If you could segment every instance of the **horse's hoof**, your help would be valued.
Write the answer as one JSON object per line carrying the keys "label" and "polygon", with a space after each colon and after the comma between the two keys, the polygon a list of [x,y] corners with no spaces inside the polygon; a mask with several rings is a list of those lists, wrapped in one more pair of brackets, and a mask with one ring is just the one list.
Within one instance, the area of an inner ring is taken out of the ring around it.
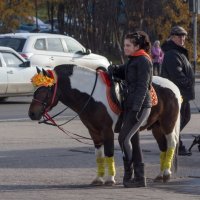
{"label": "horse's hoof", "polygon": [[104,185],[104,181],[103,178],[98,177],[97,179],[96,177],[96,179],[92,181],[91,185],[94,186],[100,186]]}
{"label": "horse's hoof", "polygon": [[110,181],[106,181],[105,184],[107,186],[113,186],[117,183],[113,180],[108,180]]}
{"label": "horse's hoof", "polygon": [[163,175],[163,182],[165,183],[169,181],[171,177],[171,175],[169,174],[167,175]]}
{"label": "horse's hoof", "polygon": [[100,186],[104,185],[104,182],[98,181],[94,181],[90,184],[93,186]]}
{"label": "horse's hoof", "polygon": [[154,180],[154,182],[163,182],[163,176],[158,175]]}

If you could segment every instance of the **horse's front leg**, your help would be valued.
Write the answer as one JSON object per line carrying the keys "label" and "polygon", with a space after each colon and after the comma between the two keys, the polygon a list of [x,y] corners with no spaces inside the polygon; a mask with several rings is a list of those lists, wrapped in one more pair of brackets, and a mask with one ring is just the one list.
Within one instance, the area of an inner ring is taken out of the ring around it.
{"label": "horse's front leg", "polygon": [[115,178],[116,173],[114,157],[114,134],[111,130],[109,133],[108,131],[104,139],[104,145],[105,161],[106,167],[108,171],[107,177],[105,183],[105,185],[114,185],[116,183]]}
{"label": "horse's front leg", "polygon": [[[105,128],[105,126],[101,132],[102,134],[95,134],[99,136],[100,135],[101,137],[102,138],[97,137],[93,137],[94,144],[96,144],[95,147],[96,160],[97,168],[97,175],[96,177],[91,184],[94,185],[104,185],[102,184],[109,185],[114,185],[115,183],[115,174],[116,174],[114,158],[114,134],[111,128]],[[108,176],[107,175],[105,182],[104,179],[103,180],[105,173],[105,168],[107,168]],[[102,143],[104,144],[99,144]]]}
{"label": "horse's front leg", "polygon": [[105,174],[105,160],[104,151],[104,147],[102,144],[101,146],[97,145],[95,147],[96,162],[97,168],[97,173],[96,177],[92,182],[91,184],[94,185],[99,185],[99,186],[104,184],[105,182],[103,178]]}
{"label": "horse's front leg", "polygon": [[110,157],[105,157],[105,160],[108,171],[108,175],[106,181],[105,180],[105,185],[112,186],[110,185],[114,185],[116,184],[115,177],[116,173],[115,164],[114,157],[112,156]]}
{"label": "horse's front leg", "polygon": [[[105,150],[103,145],[100,147],[95,147],[95,151],[97,168],[97,173],[96,177],[92,182],[91,184],[93,185],[100,186],[105,184],[106,185],[113,185],[116,183],[115,180],[115,174],[116,174],[114,158],[113,156],[114,152],[114,146],[112,150],[111,146],[108,148],[107,144]],[[108,175],[107,176],[106,181],[104,181],[105,172],[105,168],[107,168]],[[104,151],[106,155],[110,155],[108,156],[104,156]],[[108,153],[111,151],[113,153]]]}

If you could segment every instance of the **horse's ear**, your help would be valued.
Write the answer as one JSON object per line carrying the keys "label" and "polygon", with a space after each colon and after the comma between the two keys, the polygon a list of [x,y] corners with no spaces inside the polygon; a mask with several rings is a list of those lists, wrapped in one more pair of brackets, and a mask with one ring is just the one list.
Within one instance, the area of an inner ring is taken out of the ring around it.
{"label": "horse's ear", "polygon": [[37,73],[40,74],[41,72],[41,70],[37,67],[36,66]]}
{"label": "horse's ear", "polygon": [[42,71],[43,75],[48,77],[51,78],[51,75],[47,69],[47,71],[42,68]]}
{"label": "horse's ear", "polygon": [[48,72],[43,69],[42,68],[42,72],[44,76],[48,76]]}

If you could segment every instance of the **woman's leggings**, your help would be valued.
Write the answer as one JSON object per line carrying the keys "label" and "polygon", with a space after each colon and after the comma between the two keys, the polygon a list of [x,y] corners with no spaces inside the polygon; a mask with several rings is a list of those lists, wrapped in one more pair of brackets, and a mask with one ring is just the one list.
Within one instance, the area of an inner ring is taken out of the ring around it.
{"label": "woman's leggings", "polygon": [[138,121],[134,120],[133,122],[133,117],[131,116],[132,110],[125,112],[124,121],[123,125],[118,138],[119,142],[123,155],[124,159],[128,161],[133,162],[134,164],[143,162],[142,152],[140,147],[139,134],[139,129],[144,123],[148,119],[151,109],[152,108],[145,108],[141,110],[139,114]]}

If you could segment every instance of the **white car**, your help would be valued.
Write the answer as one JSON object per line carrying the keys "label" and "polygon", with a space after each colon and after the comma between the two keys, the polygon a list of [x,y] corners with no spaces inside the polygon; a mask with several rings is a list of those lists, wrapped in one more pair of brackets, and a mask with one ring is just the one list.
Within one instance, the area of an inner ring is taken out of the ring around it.
{"label": "white car", "polygon": [[[12,49],[7,47],[4,47],[0,46],[0,101],[1,101],[8,97],[17,96],[28,96],[33,94],[34,90],[34,88],[31,82],[31,79],[35,73],[37,73],[36,67],[34,67],[30,65],[30,61],[28,61],[22,57],[22,56]],[[45,71],[46,70],[50,68],[44,67]]]}
{"label": "white car", "polygon": [[98,67],[103,67],[107,68],[110,64],[108,60],[103,56],[91,53],[91,50],[88,50],[77,41],[71,37],[63,35],[56,34],[38,33],[17,33],[13,34],[0,34],[0,46],[4,46],[11,47],[19,53],[25,58],[31,61],[31,64],[43,67],[44,66],[49,66],[53,68],[58,65],[63,64],[74,64],[91,68],[95,69]]}

